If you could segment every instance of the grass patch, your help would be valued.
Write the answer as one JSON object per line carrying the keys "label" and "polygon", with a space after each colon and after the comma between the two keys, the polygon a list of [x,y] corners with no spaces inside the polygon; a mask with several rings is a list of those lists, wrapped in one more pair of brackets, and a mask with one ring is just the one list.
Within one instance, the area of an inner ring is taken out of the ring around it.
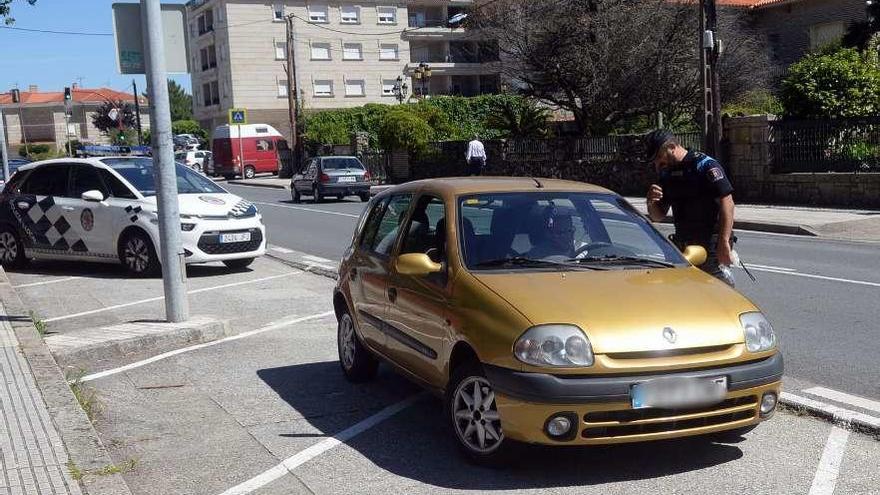
{"label": "grass patch", "polygon": [[67,467],[69,472],[71,476],[74,480],[79,481],[83,478],[84,474],[82,470],[70,459],[67,463]]}
{"label": "grass patch", "polygon": [[94,422],[99,411],[100,407],[96,392],[93,388],[87,386],[82,382],[82,378],[85,374],[85,370],[79,370],[72,378],[68,375],[68,383],[77,401],[87,416],[90,422]]}
{"label": "grass patch", "polygon": [[132,471],[136,467],[137,461],[131,458],[120,464],[110,464],[94,470],[82,470],[72,461],[67,461],[67,468],[72,478],[77,481],[82,480],[86,475],[101,476],[107,476],[117,474],[123,474]]}
{"label": "grass patch", "polygon": [[33,310],[29,311],[29,315],[35,328],[38,331],[39,335],[44,336],[46,332],[47,328],[47,324],[41,319],[37,316]]}

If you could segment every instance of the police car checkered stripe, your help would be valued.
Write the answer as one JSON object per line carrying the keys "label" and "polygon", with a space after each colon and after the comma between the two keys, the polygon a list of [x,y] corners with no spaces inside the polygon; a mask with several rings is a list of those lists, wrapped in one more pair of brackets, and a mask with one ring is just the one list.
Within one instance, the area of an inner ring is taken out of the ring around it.
{"label": "police car checkered stripe", "polygon": [[242,199],[231,208],[230,214],[235,217],[242,216],[254,205],[247,201]]}
{"label": "police car checkered stripe", "polygon": [[[89,253],[89,248],[83,239],[76,235],[62,209],[56,203],[52,196],[43,197],[30,195],[16,197],[12,200],[11,208],[33,245],[32,249],[49,252],[72,251],[77,254],[84,254]],[[19,207],[25,203],[31,204],[26,210]]]}

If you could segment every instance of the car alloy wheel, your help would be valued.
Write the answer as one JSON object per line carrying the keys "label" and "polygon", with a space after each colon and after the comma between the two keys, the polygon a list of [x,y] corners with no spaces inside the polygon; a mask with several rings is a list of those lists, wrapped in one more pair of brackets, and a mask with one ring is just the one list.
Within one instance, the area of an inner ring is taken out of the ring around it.
{"label": "car alloy wheel", "polygon": [[150,261],[150,254],[149,247],[145,241],[139,236],[131,236],[126,242],[124,248],[124,259],[127,266],[130,270],[136,273],[144,273],[148,268]]}
{"label": "car alloy wheel", "polygon": [[5,231],[0,234],[0,263],[7,265],[14,263],[18,256],[18,250],[19,248],[18,243],[14,235],[10,231]]}
{"label": "car alloy wheel", "polygon": [[244,177],[247,179],[252,179],[256,176],[254,167],[247,166],[249,167],[245,167]]}
{"label": "car alloy wheel", "polygon": [[504,438],[501,426],[500,418],[495,401],[495,394],[488,380],[480,376],[470,376],[460,382],[454,393],[452,412],[455,431],[459,439],[468,449],[481,454],[491,453],[501,445]]}
{"label": "car alloy wheel", "polygon": [[340,353],[340,357],[343,365],[346,370],[350,370],[354,364],[356,349],[355,335],[353,322],[349,314],[344,314],[340,321],[340,333],[339,337]]}

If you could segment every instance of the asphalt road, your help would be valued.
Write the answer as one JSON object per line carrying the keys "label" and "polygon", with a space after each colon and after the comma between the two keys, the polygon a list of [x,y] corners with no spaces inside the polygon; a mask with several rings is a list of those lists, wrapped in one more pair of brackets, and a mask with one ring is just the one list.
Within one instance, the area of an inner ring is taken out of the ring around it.
{"label": "asphalt road", "polygon": [[[786,362],[786,377],[798,388],[816,385],[875,399],[880,398],[880,368],[877,364],[878,334],[877,325],[880,296],[880,248],[877,244],[848,242],[791,236],[737,231],[739,242],[736,248],[745,262],[751,265],[758,282],[751,282],[742,270],[736,272],[738,289],[763,309],[775,327]],[[244,186],[228,186],[231,191],[257,203],[265,217],[270,244],[337,261],[347,245],[364,206],[356,197],[340,202],[292,204],[288,191]]]}

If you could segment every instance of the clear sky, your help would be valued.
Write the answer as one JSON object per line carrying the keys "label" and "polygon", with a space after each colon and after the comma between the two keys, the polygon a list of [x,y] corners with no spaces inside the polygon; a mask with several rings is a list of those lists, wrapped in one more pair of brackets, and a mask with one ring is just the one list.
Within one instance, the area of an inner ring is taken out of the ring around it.
{"label": "clear sky", "polygon": [[[25,0],[13,0],[11,6],[16,28],[97,33],[106,33],[110,36],[91,36],[48,34],[13,30],[0,28],[0,92],[6,92],[15,86],[26,91],[30,84],[36,84],[41,91],[59,91],[73,83],[80,83],[82,88],[107,87],[121,91],[130,90],[133,76],[141,93],[146,90],[144,76],[121,75],[117,72],[113,32],[111,5],[118,2],[111,0],[39,0],[32,6]],[[172,75],[189,93],[191,86],[189,75]],[[166,0],[162,3],[183,3],[182,1]]]}

